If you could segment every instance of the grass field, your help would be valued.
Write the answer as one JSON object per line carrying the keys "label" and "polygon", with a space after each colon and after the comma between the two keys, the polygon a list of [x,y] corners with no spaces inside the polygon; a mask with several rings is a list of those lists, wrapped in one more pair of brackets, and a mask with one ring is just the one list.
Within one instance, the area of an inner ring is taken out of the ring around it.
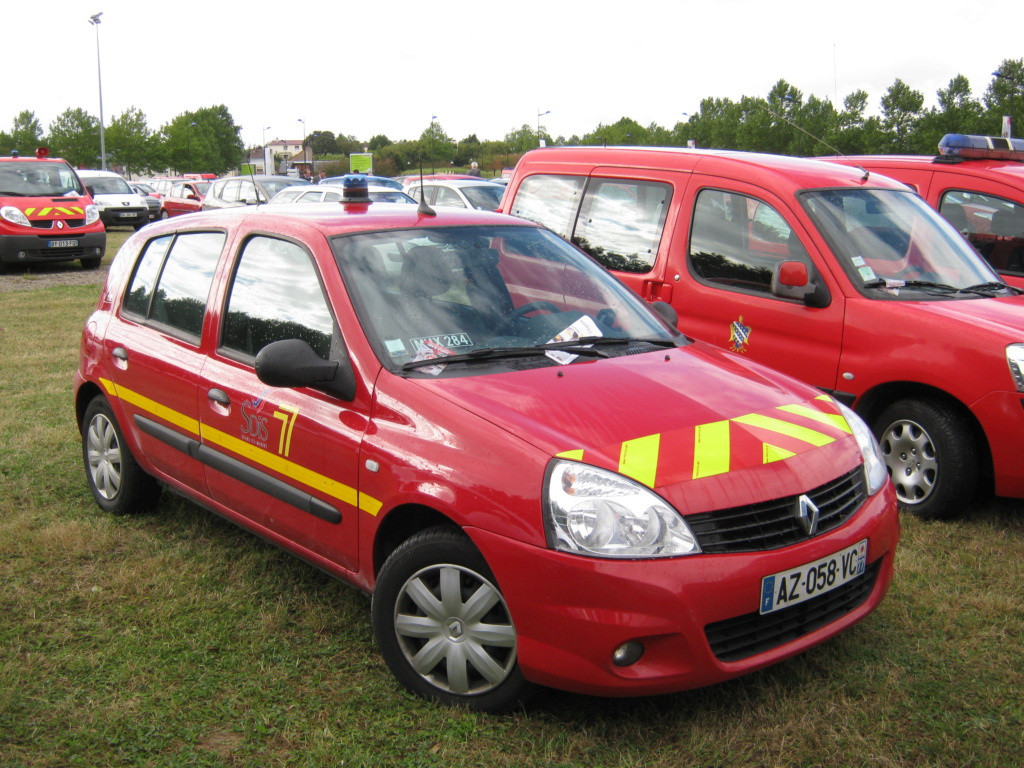
{"label": "grass field", "polygon": [[977,503],[960,521],[928,523],[905,517],[894,586],[879,611],[841,637],[784,664],[717,687],[655,698],[610,700],[543,690],[524,712],[498,717],[441,709],[405,694],[386,669],[372,641],[367,598],[183,500],[167,494],[155,514],[110,518],[94,506],[84,478],[70,397],[80,331],[97,298],[99,286],[63,286],[0,294],[0,436],[3,448],[0,481],[0,764],[7,767],[122,766],[993,766],[1024,764],[1024,596],[1024,503],[996,500]]}

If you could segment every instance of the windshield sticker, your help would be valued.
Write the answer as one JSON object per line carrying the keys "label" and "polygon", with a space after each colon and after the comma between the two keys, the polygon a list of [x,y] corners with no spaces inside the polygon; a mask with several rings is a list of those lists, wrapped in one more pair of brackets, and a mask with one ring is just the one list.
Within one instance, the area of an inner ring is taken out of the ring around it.
{"label": "windshield sticker", "polygon": [[399,357],[406,354],[407,350],[405,345],[401,339],[388,339],[383,342],[390,357]]}
{"label": "windshield sticker", "polygon": [[730,334],[729,338],[730,344],[730,349],[735,352],[742,353],[746,352],[752,330],[750,327],[743,324],[743,318],[741,315],[738,320],[733,322],[730,326]]}
{"label": "windshield sticker", "polygon": [[[603,335],[596,323],[590,316],[584,315],[547,342],[549,343],[563,342],[588,337],[599,337]],[[547,357],[562,365],[570,364],[579,355],[556,350],[546,352]]]}
{"label": "windshield sticker", "polygon": [[871,267],[867,266],[863,266],[858,269],[858,273],[859,273],[863,281],[867,282],[872,280],[877,279],[877,276]]}
{"label": "windshield sticker", "polygon": [[[446,348],[432,339],[428,338],[422,340],[416,351],[413,361],[415,362],[446,357],[453,354],[451,350]],[[419,370],[435,376],[440,374],[446,367],[443,363],[436,365],[419,368]]]}
{"label": "windshield sticker", "polygon": [[863,257],[859,256],[854,256],[851,260],[852,265],[857,268],[864,267],[866,263]]}

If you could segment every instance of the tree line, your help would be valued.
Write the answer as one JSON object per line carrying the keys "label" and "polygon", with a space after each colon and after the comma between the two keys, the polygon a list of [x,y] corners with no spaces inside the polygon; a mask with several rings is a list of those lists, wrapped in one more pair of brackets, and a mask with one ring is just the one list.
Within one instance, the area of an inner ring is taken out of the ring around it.
{"label": "tree line", "polygon": [[[305,138],[318,166],[330,174],[347,172],[349,154],[366,151],[374,152],[374,172],[384,175],[467,167],[473,161],[492,174],[513,165],[524,152],[541,145],[626,145],[691,146],[802,156],[837,154],[935,154],[940,137],[948,133],[1000,135],[1003,115],[1024,117],[1024,59],[1003,60],[980,98],[974,96],[968,78],[958,75],[936,93],[937,106],[925,110],[925,95],[897,78],[879,101],[879,114],[867,115],[870,96],[861,89],[846,95],[840,108],[827,99],[807,95],[781,78],[765,97],[744,96],[738,100],[710,97],[701,101],[698,111],[668,128],[654,124],[645,127],[625,116],[612,125],[601,124],[584,136],[553,137],[541,126],[522,125],[499,140],[480,140],[474,133],[458,141],[433,120],[418,138],[393,141],[381,133],[366,140],[326,130],[313,131]],[[182,113],[156,131],[149,130],[144,113],[133,106],[104,128],[108,163],[129,174],[157,170],[214,172],[219,175],[238,169],[246,153],[228,107],[220,105]],[[80,108],[68,109],[51,123],[46,133],[30,110],[18,114],[11,133],[0,132],[0,148],[30,155],[41,145],[79,167],[99,167],[99,120]]]}

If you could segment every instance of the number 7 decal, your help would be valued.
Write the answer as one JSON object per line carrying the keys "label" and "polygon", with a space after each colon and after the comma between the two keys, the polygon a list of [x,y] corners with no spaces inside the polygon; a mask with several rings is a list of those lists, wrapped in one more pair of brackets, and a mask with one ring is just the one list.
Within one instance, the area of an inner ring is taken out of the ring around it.
{"label": "number 7 decal", "polygon": [[285,405],[281,405],[280,410],[274,411],[273,416],[282,421],[282,428],[279,443],[279,454],[286,457],[289,457],[292,434],[295,422],[299,413],[298,409],[292,406]]}

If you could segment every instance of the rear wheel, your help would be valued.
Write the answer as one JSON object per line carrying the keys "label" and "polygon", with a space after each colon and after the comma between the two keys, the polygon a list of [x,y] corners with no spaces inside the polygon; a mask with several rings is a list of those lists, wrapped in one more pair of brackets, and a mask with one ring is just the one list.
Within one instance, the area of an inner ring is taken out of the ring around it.
{"label": "rear wheel", "polygon": [[155,506],[160,496],[161,487],[157,481],[141,469],[129,450],[108,402],[103,396],[96,396],[86,409],[82,430],[82,445],[83,459],[90,488],[97,503],[102,509],[118,515],[148,510]]}
{"label": "rear wheel", "polygon": [[449,705],[461,705],[477,711],[499,712],[509,710],[524,701],[534,687],[522,677],[517,662],[517,637],[510,612],[482,555],[461,531],[436,527],[411,537],[394,551],[381,570],[373,598],[372,616],[375,635],[385,661],[398,680],[417,695]]}
{"label": "rear wheel", "polygon": [[894,403],[885,409],[875,423],[875,429],[901,508],[925,519],[945,519],[960,515],[975,493],[980,465],[972,431],[966,417],[931,400],[906,399]]}

